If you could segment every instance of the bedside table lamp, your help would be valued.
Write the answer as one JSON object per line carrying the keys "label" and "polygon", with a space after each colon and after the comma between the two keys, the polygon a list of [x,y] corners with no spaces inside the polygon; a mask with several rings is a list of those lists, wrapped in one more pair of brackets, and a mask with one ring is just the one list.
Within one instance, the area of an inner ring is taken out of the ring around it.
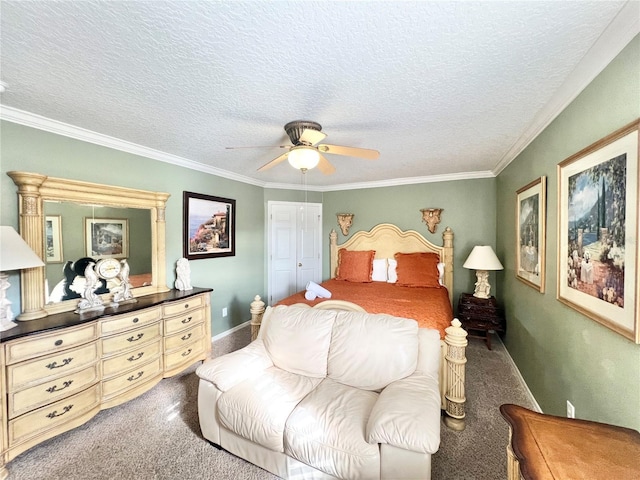
{"label": "bedside table lamp", "polygon": [[18,325],[13,322],[13,314],[11,310],[11,303],[6,297],[6,293],[10,285],[8,281],[8,276],[7,271],[12,271],[44,266],[43,262],[16,231],[16,230],[9,226],[0,226],[0,331],[5,331]]}
{"label": "bedside table lamp", "polygon": [[475,246],[463,265],[463,268],[471,269],[475,269],[477,280],[475,290],[473,296],[485,299],[490,298],[490,285],[488,281],[489,270],[502,270],[503,266],[490,246]]}

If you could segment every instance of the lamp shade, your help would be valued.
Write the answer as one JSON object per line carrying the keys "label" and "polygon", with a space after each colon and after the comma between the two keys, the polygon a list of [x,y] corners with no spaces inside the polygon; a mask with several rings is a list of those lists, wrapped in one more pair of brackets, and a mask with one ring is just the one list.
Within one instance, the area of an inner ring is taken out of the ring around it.
{"label": "lamp shade", "polygon": [[308,170],[317,166],[319,162],[319,154],[317,150],[311,147],[303,146],[296,146],[291,149],[288,155],[288,161],[294,168],[302,170]]}
{"label": "lamp shade", "polygon": [[0,271],[9,271],[44,266],[43,262],[16,231],[15,229],[9,226],[0,226]]}
{"label": "lamp shade", "polygon": [[501,270],[504,268],[491,247],[492,246],[475,246],[463,265],[464,268],[478,270]]}

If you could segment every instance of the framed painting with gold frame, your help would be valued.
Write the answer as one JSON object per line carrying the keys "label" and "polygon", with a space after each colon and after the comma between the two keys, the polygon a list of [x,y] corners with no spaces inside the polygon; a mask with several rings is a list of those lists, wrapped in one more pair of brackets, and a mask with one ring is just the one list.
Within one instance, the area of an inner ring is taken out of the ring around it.
{"label": "framed painting with gold frame", "polygon": [[640,343],[640,328],[638,317],[640,306],[638,263],[639,254],[638,239],[639,212],[638,201],[639,174],[638,169],[639,146],[638,135],[640,120],[636,120],[568,158],[558,165],[558,270],[557,299],[563,303],[635,342]]}
{"label": "framed painting with gold frame", "polygon": [[516,193],[516,226],[517,230],[516,267],[516,275],[518,279],[542,293],[545,291],[546,213],[546,176],[542,176],[519,189]]}

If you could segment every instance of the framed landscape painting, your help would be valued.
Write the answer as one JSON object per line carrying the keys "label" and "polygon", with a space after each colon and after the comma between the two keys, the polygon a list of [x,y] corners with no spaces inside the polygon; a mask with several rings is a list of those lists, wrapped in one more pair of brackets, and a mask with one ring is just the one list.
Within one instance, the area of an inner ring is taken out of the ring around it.
{"label": "framed landscape painting", "polygon": [[183,196],[183,249],[184,257],[191,260],[229,256],[235,256],[235,214],[236,200],[184,191]]}
{"label": "framed landscape painting", "polygon": [[565,160],[558,165],[558,274],[557,297],[560,301],[635,342],[640,344],[640,327],[637,313],[640,309],[638,263],[639,252],[638,241],[639,210],[638,201],[638,161],[639,151],[638,132],[640,121],[637,120]]}
{"label": "framed landscape painting", "polygon": [[100,218],[85,217],[85,255],[94,259],[111,258],[127,258],[129,249],[128,242],[128,219],[122,219]]}
{"label": "framed landscape painting", "polygon": [[517,234],[516,263],[516,274],[518,279],[542,293],[545,289],[545,254],[546,248],[545,244],[546,226],[546,177],[542,176],[518,190],[516,206],[517,217],[516,222]]}
{"label": "framed landscape painting", "polygon": [[45,215],[45,227],[44,231],[45,235],[45,254],[47,263],[63,263],[62,238],[62,220],[60,215]]}

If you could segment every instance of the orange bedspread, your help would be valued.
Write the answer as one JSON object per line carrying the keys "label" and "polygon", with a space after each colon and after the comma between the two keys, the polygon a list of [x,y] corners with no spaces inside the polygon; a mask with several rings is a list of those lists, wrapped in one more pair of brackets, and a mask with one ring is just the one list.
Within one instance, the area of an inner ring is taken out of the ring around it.
{"label": "orange bedspread", "polygon": [[[400,317],[411,318],[417,320],[421,328],[432,328],[440,331],[441,338],[444,338],[444,329],[450,325],[453,315],[452,308],[446,288],[427,288],[405,287],[383,282],[357,283],[331,279],[320,284],[332,293],[331,300],[342,300],[354,303],[362,307],[369,313],[384,313]],[[328,299],[305,300],[304,290],[277,302],[282,305],[289,305],[297,303],[305,303],[312,306]]]}

